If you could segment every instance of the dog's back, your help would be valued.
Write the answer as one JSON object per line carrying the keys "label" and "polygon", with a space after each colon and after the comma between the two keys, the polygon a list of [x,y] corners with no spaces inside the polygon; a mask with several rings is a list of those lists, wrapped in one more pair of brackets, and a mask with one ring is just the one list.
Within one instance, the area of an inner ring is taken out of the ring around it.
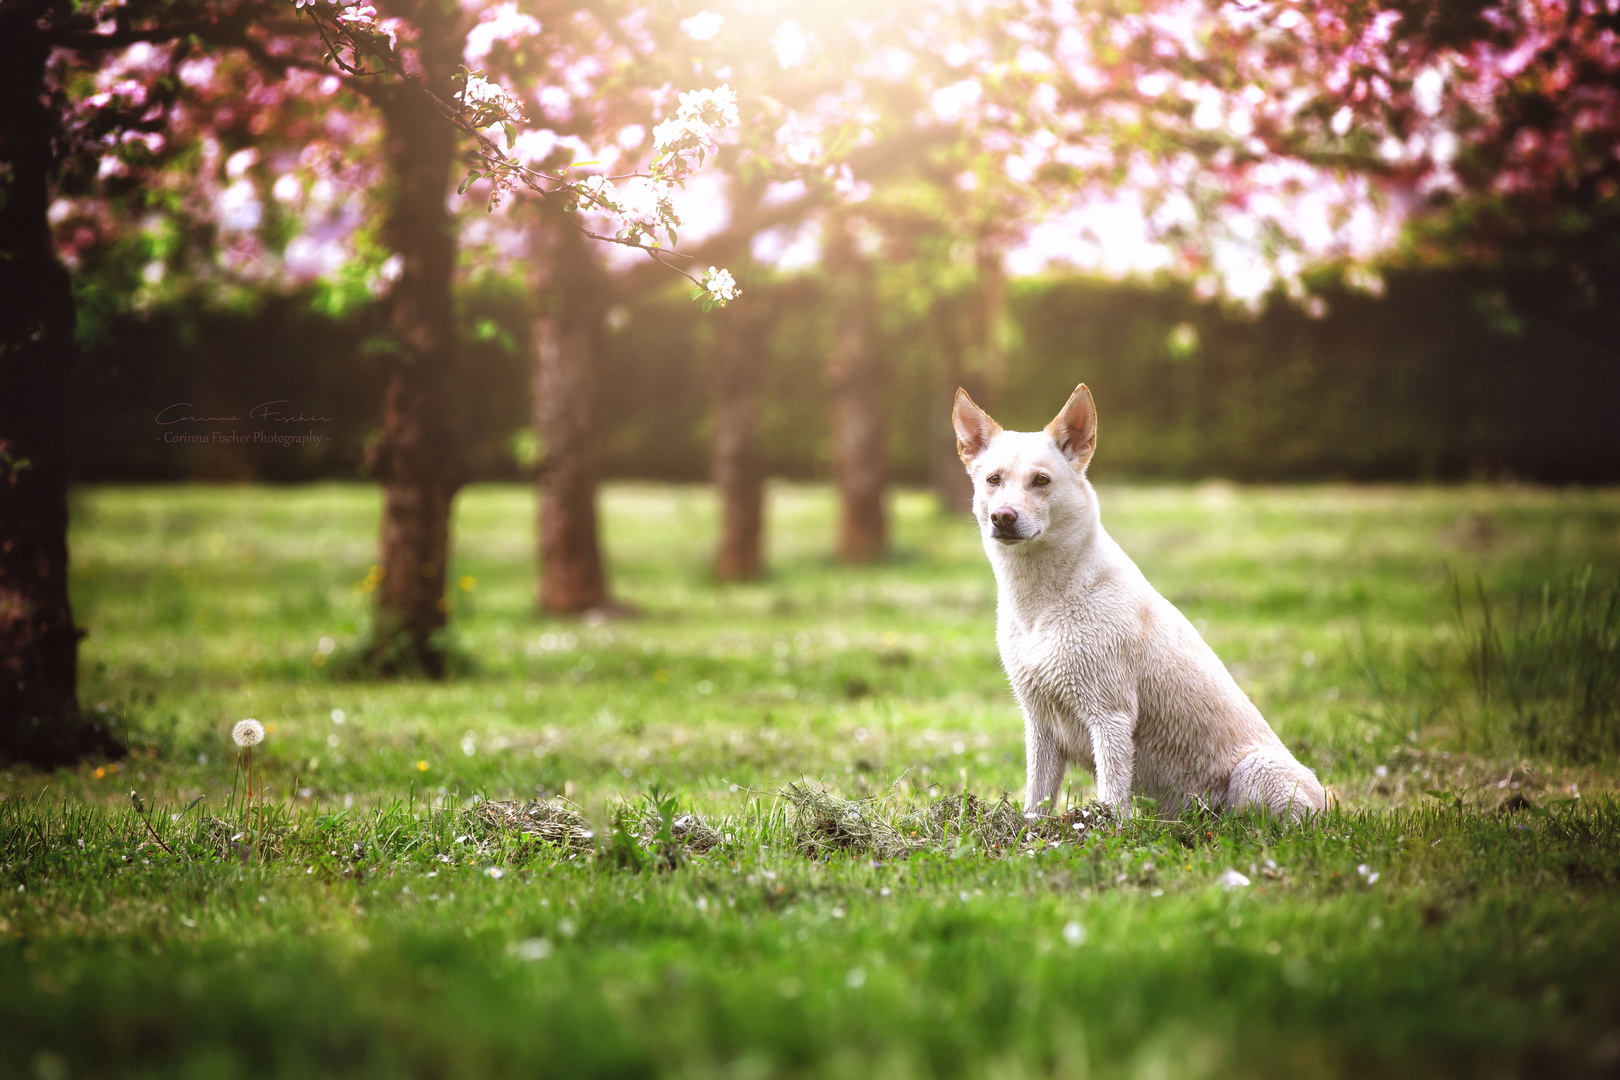
{"label": "dog's back", "polygon": [[1143,580],[1141,585],[1152,594],[1155,616],[1153,631],[1147,635],[1146,660],[1139,673],[1141,702],[1137,730],[1139,768],[1137,782],[1141,789],[1176,809],[1188,794],[1204,798],[1211,806],[1234,809],[1252,805],[1292,814],[1324,807],[1324,792],[1313,773],[1295,760],[1210,647],[1181,613]]}
{"label": "dog's back", "polygon": [[1101,799],[1121,805],[1135,792],[1155,797],[1171,813],[1192,798],[1218,808],[1262,807],[1277,814],[1295,815],[1323,808],[1326,795],[1313,773],[1295,760],[1188,620],[1153,588],[1101,525],[1094,491],[1083,473],[1095,444],[1095,409],[1083,384],[1053,423],[1040,433],[1004,432],[960,392],[955,415],[959,447],[975,486],[975,512],[998,583],[998,641],[1006,670],[1025,713],[1029,808],[1049,806],[1070,761],[1095,770]]}

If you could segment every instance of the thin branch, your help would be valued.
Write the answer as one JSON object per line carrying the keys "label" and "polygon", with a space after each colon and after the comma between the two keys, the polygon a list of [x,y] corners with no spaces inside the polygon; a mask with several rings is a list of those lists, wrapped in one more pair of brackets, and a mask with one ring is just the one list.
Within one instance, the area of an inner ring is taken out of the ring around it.
{"label": "thin branch", "polygon": [[[510,157],[482,130],[473,126],[458,109],[441,97],[419,76],[406,70],[395,56],[378,57],[384,70],[367,70],[359,60],[362,50],[349,31],[333,20],[331,29],[336,37],[347,41],[356,62],[345,61],[340,54],[340,46],[334,42],[323,23],[324,14],[311,6],[308,13],[327,49],[327,57],[348,75],[368,78],[390,73],[427,96],[444,118],[475,141],[475,156],[494,173],[500,173],[500,179],[513,177],[526,188],[550,202],[556,202],[562,192],[544,187],[543,180],[569,188],[574,186],[562,176],[555,176],[530,167]],[[668,261],[668,257],[693,258],[687,255],[636,240],[597,234],[562,206],[562,216],[587,238],[645,252],[650,259],[686,278],[701,289],[705,287],[700,279]],[[647,173],[629,173],[608,179],[651,178]]]}

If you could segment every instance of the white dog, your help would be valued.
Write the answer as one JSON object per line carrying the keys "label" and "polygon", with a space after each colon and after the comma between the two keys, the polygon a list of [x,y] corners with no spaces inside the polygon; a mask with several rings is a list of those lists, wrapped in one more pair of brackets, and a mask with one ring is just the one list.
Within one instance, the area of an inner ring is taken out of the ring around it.
{"label": "white dog", "polygon": [[1170,814],[1194,799],[1216,808],[1256,807],[1293,818],[1323,808],[1327,797],[1316,776],[1293,757],[1188,620],[1156,591],[1100,524],[1098,501],[1085,473],[1096,444],[1096,410],[1084,383],[1043,432],[1006,432],[958,389],[953,416],[959,453],[974,483],[974,511],[998,585],[997,641],[1004,666],[1025,717],[1027,781],[1025,811],[1048,812],[1070,761],[1095,771],[1100,800],[1128,812],[1133,792],[1151,796]]}

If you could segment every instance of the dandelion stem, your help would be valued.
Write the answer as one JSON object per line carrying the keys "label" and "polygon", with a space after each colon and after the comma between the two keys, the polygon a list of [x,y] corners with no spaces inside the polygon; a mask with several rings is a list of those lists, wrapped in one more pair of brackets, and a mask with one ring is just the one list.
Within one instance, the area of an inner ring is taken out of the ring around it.
{"label": "dandelion stem", "polygon": [[258,828],[254,835],[254,857],[262,863],[262,834],[264,830],[264,823],[263,819],[264,809],[263,782],[261,778],[256,807],[258,814]]}
{"label": "dandelion stem", "polygon": [[252,750],[250,746],[246,751],[246,788],[243,805],[244,817],[244,832],[249,828],[249,815],[253,799],[253,791]]}

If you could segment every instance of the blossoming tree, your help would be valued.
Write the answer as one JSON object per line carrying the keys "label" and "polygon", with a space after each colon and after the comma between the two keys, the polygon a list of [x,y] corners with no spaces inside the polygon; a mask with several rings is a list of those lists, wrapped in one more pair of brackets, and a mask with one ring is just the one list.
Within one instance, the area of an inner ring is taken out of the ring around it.
{"label": "blossoming tree", "polygon": [[[448,285],[454,250],[443,202],[458,129],[474,141],[481,172],[499,191],[538,184],[481,132],[517,120],[510,101],[461,65],[460,13],[441,4],[403,4],[385,17],[362,3],[331,6],[300,25],[290,5],[249,0],[129,0],[91,15],[58,0],[35,0],[0,7],[0,282],[7,294],[0,330],[0,755],[48,764],[118,747],[103,725],[80,718],[76,693],[77,630],[67,595],[65,439],[75,361],[73,300],[68,277],[51,244],[52,186],[78,146],[64,135],[78,132],[102,158],[101,180],[125,175],[127,161],[163,151],[176,102],[187,89],[206,89],[213,69],[189,79],[182,67],[202,47],[234,49],[299,91],[311,82],[287,77],[335,63],[340,78],[361,86],[386,123],[384,157],[392,165],[384,235],[399,257],[390,308],[397,357],[377,463],[388,490],[378,617],[384,662],[434,669],[440,660],[434,634],[443,624],[449,502],[461,477],[448,410],[452,332]],[[120,80],[80,97],[70,93],[68,74],[134,47],[148,49]],[[616,212],[606,191],[590,192],[561,176],[546,186],[548,199],[582,200]],[[702,141],[671,130],[666,133],[666,168],[678,173]],[[697,279],[710,305],[734,298],[735,284],[717,270]],[[254,155],[233,153],[228,171],[233,184],[246,184]],[[286,96],[287,87],[259,84],[248,112]],[[662,253],[632,230],[601,238]],[[239,206],[256,207],[250,185]]]}
{"label": "blossoming tree", "polygon": [[[328,46],[327,59],[355,80],[386,74],[377,91],[391,130],[432,132],[436,153],[403,141],[390,169],[419,177],[424,198],[394,218],[394,247],[406,258],[394,297],[408,296],[413,261],[402,241],[424,250],[423,221],[438,220],[435,232],[450,233],[441,193],[430,208],[425,191],[430,176],[445,176],[456,128],[471,142],[470,165],[458,190],[473,188],[492,210],[517,195],[534,198],[530,260],[537,288],[550,302],[535,327],[537,420],[550,454],[542,485],[540,601],[550,611],[578,611],[605,605],[607,598],[595,530],[594,468],[589,451],[588,371],[599,312],[582,238],[635,248],[697,284],[706,306],[724,305],[736,296],[735,283],[723,269],[711,268],[701,277],[680,268],[668,252],[679,237],[669,194],[713,153],[715,134],[736,121],[735,100],[727,89],[682,93],[676,112],[653,128],[653,154],[645,172],[614,179],[598,173],[568,174],[572,163],[522,153],[518,127],[530,121],[522,95],[462,63],[471,46],[516,77],[551,79],[570,72],[589,87],[600,81],[585,73],[633,63],[637,49],[617,41],[611,13],[584,18],[546,7],[544,21],[505,6],[476,23],[427,26],[421,12],[396,25],[365,4],[299,0]],[[449,359],[400,365],[390,389],[388,417],[432,417],[437,426],[386,423],[375,462],[390,493],[384,526],[378,650],[408,643],[407,656],[436,673],[443,661],[432,639],[445,623],[444,573],[448,557],[449,503],[461,481],[450,423]],[[435,339],[447,348],[454,329],[449,309],[450,259],[432,261]],[[407,321],[426,308],[414,298],[396,306]],[[610,117],[625,111],[611,94],[601,112]],[[417,64],[399,38],[401,27],[416,44]],[[413,328],[396,320],[397,337],[411,342]],[[408,122],[394,113],[403,101],[417,114]],[[569,119],[586,116],[585,108],[574,108]]]}
{"label": "blossoming tree", "polygon": [[489,33],[470,56],[536,119],[513,140],[509,165],[471,177],[472,189],[506,211],[499,227],[524,235],[528,277],[536,305],[532,328],[535,429],[544,452],[537,479],[539,494],[537,606],[562,613],[614,610],[597,533],[595,379],[604,314],[610,303],[610,282],[585,240],[602,240],[649,255],[648,271],[666,277],[672,267],[692,281],[706,310],[724,306],[739,294],[730,272],[711,266],[700,274],[674,250],[681,222],[674,205],[676,191],[717,152],[719,138],[738,124],[737,99],[728,86],[684,92],[658,68],[658,38],[667,28],[645,13],[594,10],[561,22],[567,32],[544,33],[542,19],[513,3],[489,13]]}
{"label": "blossoming tree", "polygon": [[[1247,301],[1280,284],[1302,299],[1302,270],[1312,258],[1368,259],[1392,242],[1409,211],[1449,205],[1468,215],[1463,240],[1500,247],[1614,216],[1620,55],[1614,0],[1457,4],[1442,0],[1390,9],[1325,0],[1064,3],[1030,0],[988,8],[918,2],[885,7],[826,5],[812,12],[743,4],[721,16],[750,31],[734,42],[794,76],[769,90],[770,135],[823,203],[824,262],[850,302],[832,353],[839,474],[845,490],[846,556],[881,551],[882,373],[868,281],[885,282],[886,254],[918,219],[949,235],[1082,195],[1079,212],[1131,220],[1157,253],[1158,266]],[[155,151],[182,79],[159,54],[145,83],[100,87],[71,119],[69,95],[51,73],[54,56],[96,57],[141,44],[215,42],[271,70],[329,71],[370,99],[381,118],[390,204],[382,234],[399,258],[389,301],[397,363],[377,465],[389,486],[379,620],[394,619],[405,657],[432,668],[442,614],[449,504],[460,478],[447,404],[454,376],[448,288],[455,243],[444,201],[459,146],[475,198],[502,202],[525,190],[574,243],[594,237],[667,261],[679,224],[659,189],[708,157],[729,103],[716,95],[679,105],[669,89],[642,79],[670,26],[717,12],[542,9],[526,16],[547,33],[589,27],[566,44],[579,80],[534,80],[544,130],[596,136],[635,112],[658,122],[643,175],[586,180],[571,161],[525,158],[520,132],[530,100],[507,79],[461,69],[480,27],[522,25],[518,7],[487,19],[427,0],[303,5],[222,0],[125,0],[93,15],[62,0],[9,0],[0,6],[0,351],[0,753],[56,761],[110,745],[105,732],[79,722],[74,686],[77,634],[67,596],[64,423],[75,354],[70,281],[51,244],[49,208],[70,118],[90,139],[117,143],[121,161]],[[736,295],[730,276],[684,268],[712,304]],[[572,101],[613,103],[573,113]],[[1084,247],[1083,230],[1060,242]],[[542,64],[553,49],[527,50]]]}
{"label": "blossoming tree", "polygon": [[[1326,309],[1304,286],[1306,268],[1325,262],[1349,263],[1351,281],[1376,291],[1380,281],[1365,265],[1395,250],[1406,222],[1440,212],[1452,225],[1439,244],[1490,249],[1614,218],[1620,50],[1614,4],[1590,0],[1387,8],[1326,2],[1063,3],[1024,0],[988,9],[925,3],[886,6],[882,13],[828,7],[779,25],[776,35],[793,65],[837,75],[794,125],[815,135],[817,109],[861,119],[856,143],[829,155],[827,139],[805,153],[839,173],[824,230],[823,261],[835,283],[862,279],[861,246],[832,226],[840,223],[870,250],[917,250],[924,224],[956,242],[927,293],[966,278],[977,302],[955,306],[961,322],[941,318],[943,352],[994,380],[1002,250],[1020,241],[1065,257],[1093,250],[1093,264],[1119,272],[1167,272],[1194,281],[1200,293],[1254,305],[1273,288],[1285,291],[1313,314]],[[845,556],[858,558],[881,549],[882,365],[862,362],[867,287],[852,286],[830,357]],[[918,260],[885,258],[878,279],[916,272]],[[739,22],[761,15],[722,7]]]}
{"label": "blossoming tree", "polygon": [[[1040,198],[1001,168],[1011,142],[990,123],[974,123],[950,91],[963,77],[951,45],[995,32],[987,17],[973,23],[952,5],[913,2],[859,10],[836,5],[810,10],[713,3],[683,19],[690,41],[674,43],[679,63],[725,74],[756,109],[745,140],[721,163],[728,180],[729,226],[698,251],[754,246],[767,266],[783,252],[815,248],[822,272],[818,280],[838,313],[827,344],[827,379],[832,401],[834,471],[840,492],[838,553],[852,563],[879,557],[886,548],[885,492],[888,472],[886,320],[923,317],[909,309],[920,299],[955,293],[933,313],[957,332],[940,335],[946,351],[982,359],[982,339],[995,345],[996,306],[1003,293],[998,250]],[[758,573],[760,467],[758,456],[756,365],[736,362],[764,347],[759,322],[740,311],[715,324],[711,365],[716,373],[714,473],[721,489],[722,525],[717,569],[722,577]],[[961,317],[987,304],[989,318]],[[985,180],[967,187],[961,177]]]}

